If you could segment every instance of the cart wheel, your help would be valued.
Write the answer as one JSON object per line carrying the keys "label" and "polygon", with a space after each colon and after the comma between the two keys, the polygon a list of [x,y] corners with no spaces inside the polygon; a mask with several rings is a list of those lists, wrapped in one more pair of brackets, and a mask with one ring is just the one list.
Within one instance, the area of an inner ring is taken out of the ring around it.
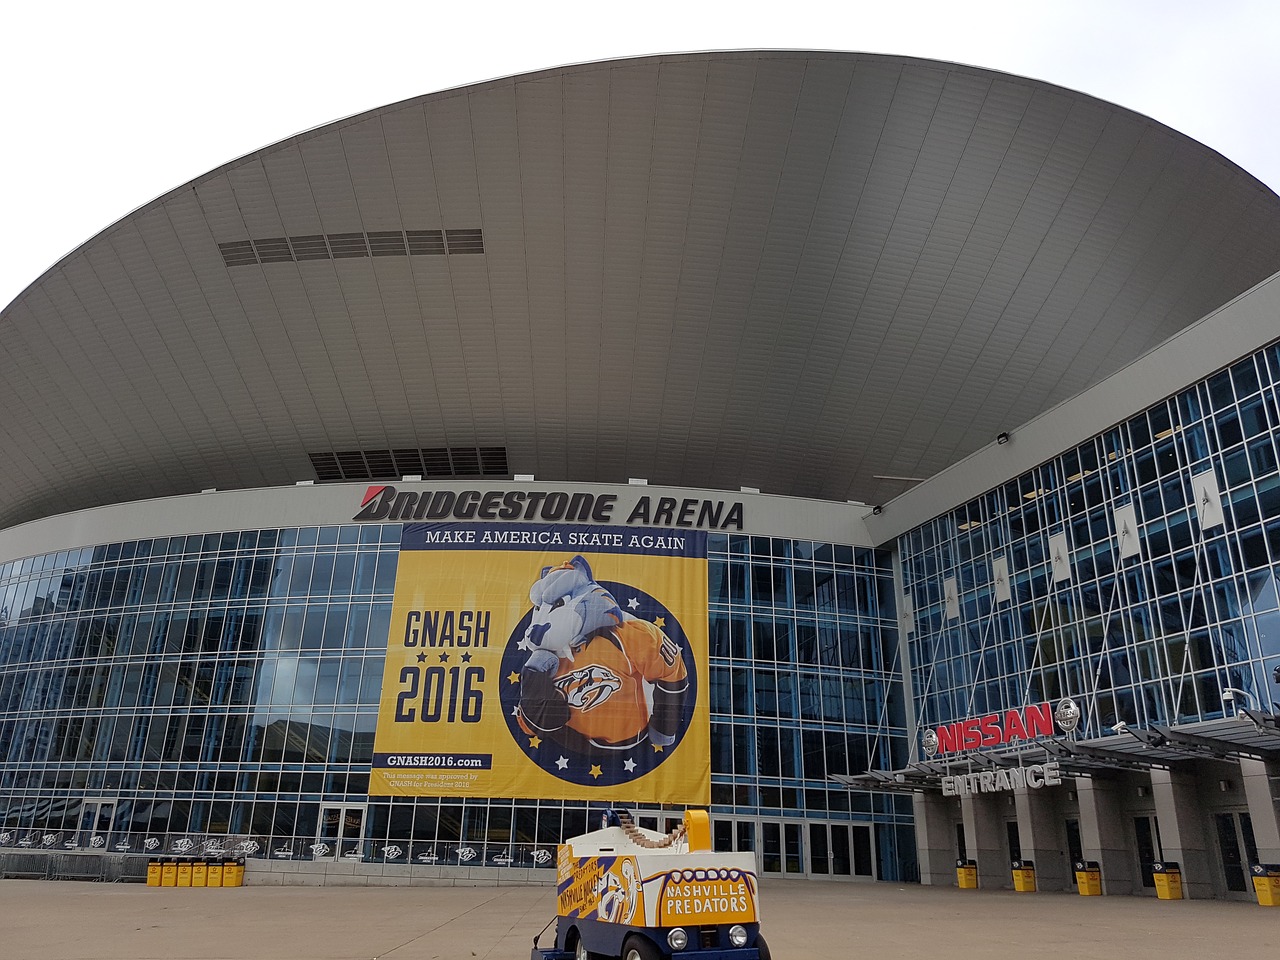
{"label": "cart wheel", "polygon": [[597,955],[589,951],[579,936],[574,945],[574,954],[575,960],[597,960]]}
{"label": "cart wheel", "polygon": [[627,939],[623,946],[622,960],[662,960],[662,954],[654,944],[644,937],[633,935]]}
{"label": "cart wheel", "polygon": [[766,941],[763,936],[757,935],[756,944],[759,960],[771,960],[771,955]]}

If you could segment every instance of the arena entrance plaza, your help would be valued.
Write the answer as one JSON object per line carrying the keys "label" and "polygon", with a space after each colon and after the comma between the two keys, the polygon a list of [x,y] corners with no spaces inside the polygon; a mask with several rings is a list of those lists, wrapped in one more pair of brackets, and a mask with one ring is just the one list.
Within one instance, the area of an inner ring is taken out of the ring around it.
{"label": "arena entrance plaza", "polygon": [[[526,960],[533,936],[553,914],[552,887],[248,887],[220,890],[148,888],[144,885],[0,880],[0,956],[6,960],[454,960]],[[1269,954],[1280,940],[1280,910],[1221,900],[1166,902],[1153,899],[958,890],[954,888],[768,879],[763,882],[764,926],[775,958],[875,957],[1004,960],[1039,955],[1074,960],[1195,960]]]}

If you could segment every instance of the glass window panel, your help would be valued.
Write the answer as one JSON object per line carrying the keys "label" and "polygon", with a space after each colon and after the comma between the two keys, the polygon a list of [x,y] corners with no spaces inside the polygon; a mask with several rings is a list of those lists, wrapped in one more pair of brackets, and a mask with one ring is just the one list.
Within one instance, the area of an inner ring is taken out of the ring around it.
{"label": "glass window panel", "polygon": [[380,594],[393,592],[398,558],[395,552],[385,552],[379,554],[378,566],[374,584],[374,592]]}
{"label": "glass window panel", "polygon": [[285,612],[278,639],[278,650],[296,650],[301,648],[302,642],[303,625],[306,608],[300,605],[290,605],[285,608]]}
{"label": "glass window panel", "polygon": [[371,612],[371,606],[364,604],[352,604],[346,623],[344,646],[349,649],[363,648],[369,640],[368,631]]}
{"label": "glass window panel", "polygon": [[370,657],[365,659],[362,675],[359,702],[366,705],[376,705],[379,701],[383,677],[385,657],[376,658]]}
{"label": "glass window panel", "polygon": [[334,596],[346,596],[352,592],[353,579],[355,572],[357,558],[354,553],[343,553],[335,557],[331,591]]}
{"label": "glass window panel", "polygon": [[335,605],[328,607],[322,637],[321,646],[326,649],[337,649],[343,647],[345,642],[348,616],[348,607]]}
{"label": "glass window panel", "polygon": [[301,647],[308,650],[319,650],[323,644],[327,608],[319,605],[313,605],[306,608],[302,630]]}
{"label": "glass window panel", "polygon": [[332,586],[335,557],[332,553],[317,554],[314,559],[310,590],[312,596],[326,596],[330,594]]}
{"label": "glass window panel", "polygon": [[315,558],[309,555],[299,555],[294,557],[289,579],[288,592],[289,596],[302,597],[308,595],[312,571]]}

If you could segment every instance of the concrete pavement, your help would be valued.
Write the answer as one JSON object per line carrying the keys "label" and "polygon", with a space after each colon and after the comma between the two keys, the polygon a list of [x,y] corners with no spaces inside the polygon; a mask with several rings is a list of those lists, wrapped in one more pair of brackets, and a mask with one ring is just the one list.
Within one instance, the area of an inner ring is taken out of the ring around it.
{"label": "concrete pavement", "polygon": [[[532,938],[553,914],[553,887],[243,887],[235,889],[160,889],[128,884],[4,880],[0,882],[0,960],[456,960],[526,960]],[[1223,901],[1160,902],[1153,899],[978,891],[886,884],[764,880],[762,892],[763,928],[776,959],[863,957],[959,960],[1024,960],[1030,955],[1070,960],[1204,960],[1274,955],[1280,940],[1280,909]]]}

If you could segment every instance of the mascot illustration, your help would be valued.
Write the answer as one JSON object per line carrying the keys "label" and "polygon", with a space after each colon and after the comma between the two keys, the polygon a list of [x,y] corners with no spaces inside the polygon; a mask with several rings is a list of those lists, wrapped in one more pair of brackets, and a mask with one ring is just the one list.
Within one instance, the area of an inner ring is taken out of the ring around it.
{"label": "mascot illustration", "polygon": [[517,648],[531,652],[520,673],[519,722],[528,733],[548,736],[583,752],[632,749],[644,742],[666,747],[676,742],[689,683],[680,647],[654,624],[625,613],[607,589],[595,581],[586,559],[578,555],[557,566],[545,567],[529,592],[533,608],[530,625]]}

